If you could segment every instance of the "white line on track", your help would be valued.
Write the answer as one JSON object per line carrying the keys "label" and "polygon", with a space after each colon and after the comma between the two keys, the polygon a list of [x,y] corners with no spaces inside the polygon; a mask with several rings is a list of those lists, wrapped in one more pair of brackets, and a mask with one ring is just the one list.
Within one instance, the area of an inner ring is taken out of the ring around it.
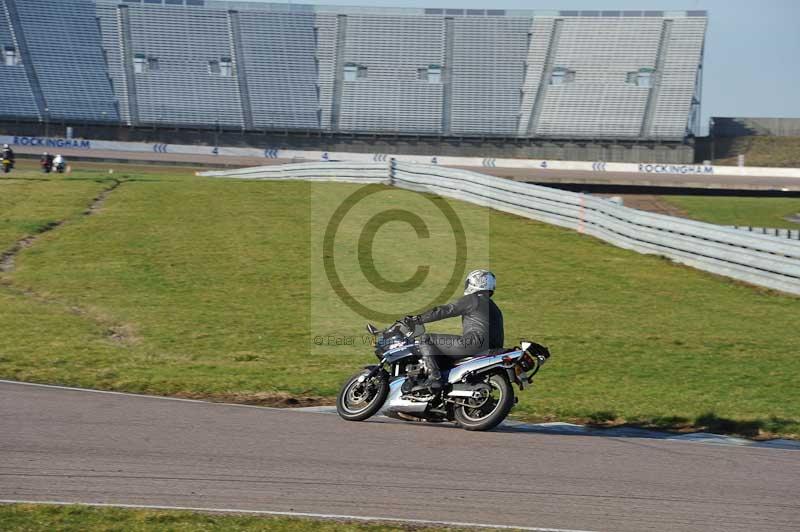
{"label": "white line on track", "polygon": [[550,528],[459,522],[431,520],[398,518],[314,513],[240,509],[195,507],[105,503],[92,503],[57,501],[16,500],[6,500],[0,499],[0,504],[34,504],[67,506],[72,505],[97,507],[121,508],[151,510],[164,510],[195,511],[219,513],[244,514],[342,520],[391,522],[408,524],[459,527],[505,529],[522,530],[538,532],[592,532],[584,530]]}
{"label": "white line on track", "polygon": [[0,379],[0,384],[8,384],[35,387],[39,387],[82,392],[122,396],[162,400],[171,401],[186,402],[198,404],[228,406],[286,411],[299,410],[294,408],[279,408],[254,405],[220,402],[215,402],[204,400],[183,398],[155,395],[140,394],[128,392],[123,392],[75,387],[16,381]]}

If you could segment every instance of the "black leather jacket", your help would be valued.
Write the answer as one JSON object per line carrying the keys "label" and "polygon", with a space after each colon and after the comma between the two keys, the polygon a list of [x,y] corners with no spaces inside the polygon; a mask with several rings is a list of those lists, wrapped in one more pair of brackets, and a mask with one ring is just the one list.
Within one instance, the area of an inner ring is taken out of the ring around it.
{"label": "black leather jacket", "polygon": [[504,337],[503,314],[492,299],[488,291],[481,291],[463,297],[453,302],[436,307],[416,317],[416,321],[420,323],[429,323],[457,316],[462,316],[462,324],[463,336],[479,335],[482,339],[489,338],[488,349],[503,348]]}

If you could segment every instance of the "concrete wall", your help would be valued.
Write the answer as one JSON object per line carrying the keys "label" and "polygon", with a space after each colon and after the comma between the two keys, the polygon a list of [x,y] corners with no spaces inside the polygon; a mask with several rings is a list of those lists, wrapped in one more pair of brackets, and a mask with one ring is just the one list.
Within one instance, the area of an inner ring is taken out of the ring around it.
{"label": "concrete wall", "polygon": [[[687,164],[694,163],[694,146],[678,143],[658,143],[568,142],[522,139],[445,138],[436,136],[391,136],[312,133],[244,132],[240,130],[221,130],[137,127],[117,125],[97,125],[73,124],[74,137],[103,140],[192,145],[290,149],[364,153],[391,153],[415,155],[536,159],[549,160]],[[0,135],[65,137],[68,123],[0,122]]]}

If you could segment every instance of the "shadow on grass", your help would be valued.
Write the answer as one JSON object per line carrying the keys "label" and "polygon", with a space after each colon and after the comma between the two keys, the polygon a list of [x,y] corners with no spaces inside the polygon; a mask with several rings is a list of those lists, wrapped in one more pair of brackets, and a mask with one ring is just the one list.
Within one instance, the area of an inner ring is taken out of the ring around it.
{"label": "shadow on grass", "polygon": [[44,177],[23,177],[0,175],[0,179],[7,181],[21,181],[44,182],[93,182],[103,184],[110,181],[119,180],[124,182],[153,183],[159,183],[168,181],[160,178],[131,177],[127,174],[115,175],[117,174],[110,174],[107,176],[98,176],[76,177],[69,176],[52,178]]}
{"label": "shadow on grass", "polygon": [[[22,181],[45,182],[94,182],[102,184],[114,180],[118,177],[124,180],[128,180],[126,175],[116,176],[112,175],[106,176],[73,177],[68,175],[63,177],[55,177],[51,178],[47,177],[21,177],[0,175],[1,178],[7,181]],[[140,179],[128,179],[131,181],[151,181],[149,180]]]}
{"label": "shadow on grass", "polygon": [[647,429],[679,433],[706,432],[718,434],[739,436],[752,439],[770,439],[778,437],[790,437],[800,439],[800,420],[771,417],[764,419],[755,419],[743,420],[721,417],[712,412],[705,413],[693,419],[679,416],[672,416],[620,421],[618,416],[614,412],[602,411],[591,414],[586,421],[586,425],[593,428],[628,428]]}
{"label": "shadow on grass", "polygon": [[43,177],[19,177],[5,174],[1,176],[3,180],[8,181],[43,181],[47,182],[61,180],[59,179],[55,179]]}

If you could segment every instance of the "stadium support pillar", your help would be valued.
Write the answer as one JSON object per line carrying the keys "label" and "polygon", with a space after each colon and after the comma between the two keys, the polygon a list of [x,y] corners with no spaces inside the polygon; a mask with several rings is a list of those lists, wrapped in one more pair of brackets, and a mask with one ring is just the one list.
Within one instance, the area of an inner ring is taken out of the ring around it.
{"label": "stadium support pillar", "polygon": [[244,47],[242,41],[239,17],[239,13],[234,10],[229,10],[228,17],[230,42],[232,59],[237,78],[242,115],[243,127],[248,130],[254,129],[254,123],[251,103],[244,57]]}
{"label": "stadium support pillar", "polygon": [[128,105],[128,110],[130,125],[135,126],[139,124],[138,102],[134,66],[134,54],[129,11],[128,6],[121,4],[118,8],[118,19],[122,61],[124,66],[124,81]]}
{"label": "stadium support pillar", "polygon": [[454,21],[453,17],[446,17],[444,29],[445,31],[445,62],[443,72],[442,116],[442,124],[441,128],[442,134],[446,135],[451,133],[451,116],[452,94],[454,43]]}
{"label": "stadium support pillar", "polygon": [[20,54],[27,78],[37,106],[39,118],[48,118],[48,106],[38,78],[28,46],[26,37],[19,14],[17,7],[16,0],[5,0],[5,3],[13,35]]}
{"label": "stadium support pillar", "polygon": [[653,137],[653,125],[660,88],[662,82],[664,66],[672,30],[672,20],[663,20],[661,35],[657,52],[655,70],[651,87],[649,91],[648,98],[640,132],[640,136],[644,138]]}
{"label": "stadium support pillar", "polygon": [[339,14],[337,20],[335,62],[335,71],[331,112],[331,131],[339,131],[339,124],[343,83],[347,25],[347,16]]}
{"label": "stadium support pillar", "polygon": [[529,136],[534,136],[536,131],[541,113],[544,106],[547,90],[549,86],[554,67],[556,53],[564,20],[562,19],[554,19],[553,26],[544,67],[542,71],[542,76],[538,88],[527,130]]}
{"label": "stadium support pillar", "polygon": [[696,136],[700,136],[700,129],[701,111],[703,80],[704,67],[703,58],[705,54],[705,41],[700,54],[700,62],[698,66],[695,81],[695,89],[690,114],[689,129],[690,133]]}

